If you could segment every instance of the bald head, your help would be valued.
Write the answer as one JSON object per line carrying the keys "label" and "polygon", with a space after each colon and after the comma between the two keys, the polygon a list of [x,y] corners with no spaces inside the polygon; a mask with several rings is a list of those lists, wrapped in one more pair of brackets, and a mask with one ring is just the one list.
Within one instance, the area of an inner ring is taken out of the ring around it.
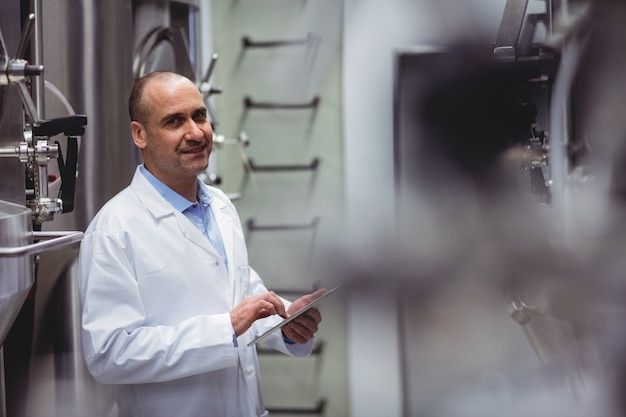
{"label": "bald head", "polygon": [[136,80],[130,94],[128,103],[130,119],[141,123],[145,123],[147,116],[148,108],[143,99],[144,93],[146,86],[155,81],[165,81],[186,80],[191,82],[188,78],[180,74],[168,71],[156,71],[147,74]]}

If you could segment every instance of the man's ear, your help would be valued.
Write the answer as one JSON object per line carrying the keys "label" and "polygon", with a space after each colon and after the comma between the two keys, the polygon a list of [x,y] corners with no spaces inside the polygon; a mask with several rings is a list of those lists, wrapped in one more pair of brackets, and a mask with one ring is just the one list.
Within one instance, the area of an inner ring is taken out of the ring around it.
{"label": "man's ear", "polygon": [[147,146],[146,139],[146,133],[144,128],[142,124],[136,121],[132,121],[130,126],[132,135],[133,136],[133,140],[136,146],[141,149],[145,148]]}

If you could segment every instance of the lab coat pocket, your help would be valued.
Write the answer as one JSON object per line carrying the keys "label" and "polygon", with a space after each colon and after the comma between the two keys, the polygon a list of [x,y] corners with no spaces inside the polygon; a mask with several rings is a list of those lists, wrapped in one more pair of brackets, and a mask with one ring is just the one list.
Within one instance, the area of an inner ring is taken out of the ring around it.
{"label": "lab coat pocket", "polygon": [[250,282],[250,267],[247,265],[241,265],[236,268],[235,274],[235,284],[234,286],[235,290],[233,294],[234,298],[233,305],[240,303],[246,296],[251,295]]}
{"label": "lab coat pocket", "polygon": [[145,272],[138,276],[140,290],[148,316],[161,316],[160,312],[174,312],[178,319],[200,313],[209,314],[228,311],[228,305],[220,300],[227,300],[227,279],[219,265],[214,259],[206,258],[184,261],[172,259],[161,268]]}

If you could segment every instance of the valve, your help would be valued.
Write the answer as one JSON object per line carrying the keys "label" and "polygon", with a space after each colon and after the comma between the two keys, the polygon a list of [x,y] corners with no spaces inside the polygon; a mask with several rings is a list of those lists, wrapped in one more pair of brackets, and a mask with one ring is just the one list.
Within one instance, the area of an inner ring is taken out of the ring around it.
{"label": "valve", "polygon": [[[85,115],[75,115],[47,120],[42,120],[30,94],[27,84],[31,77],[42,75],[45,68],[41,65],[31,65],[24,58],[35,22],[35,14],[30,14],[25,24],[15,58],[10,59],[0,30],[0,118],[3,110],[5,92],[10,83],[16,86],[28,117],[24,131],[24,140],[16,146],[0,148],[0,157],[16,157],[27,166],[28,177],[32,182],[34,198],[27,200],[27,205],[32,211],[33,222],[38,225],[53,218],[54,214],[71,212],[73,208],[78,148],[77,137],[83,135],[87,119]],[[58,160],[62,183],[58,198],[50,197],[48,191],[48,163],[52,159]],[[49,143],[50,137],[63,133],[67,138],[67,149],[65,162],[60,151],[59,143]]]}

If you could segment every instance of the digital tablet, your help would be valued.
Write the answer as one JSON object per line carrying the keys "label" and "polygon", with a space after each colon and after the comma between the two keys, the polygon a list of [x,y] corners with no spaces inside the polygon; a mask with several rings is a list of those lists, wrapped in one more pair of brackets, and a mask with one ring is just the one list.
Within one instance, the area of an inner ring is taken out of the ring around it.
{"label": "digital tablet", "polygon": [[310,309],[316,306],[320,303],[338,290],[342,285],[339,285],[327,291],[323,294],[293,314],[265,332],[247,344],[247,346],[251,346],[262,341],[263,340],[272,333],[283,326],[306,312]]}

